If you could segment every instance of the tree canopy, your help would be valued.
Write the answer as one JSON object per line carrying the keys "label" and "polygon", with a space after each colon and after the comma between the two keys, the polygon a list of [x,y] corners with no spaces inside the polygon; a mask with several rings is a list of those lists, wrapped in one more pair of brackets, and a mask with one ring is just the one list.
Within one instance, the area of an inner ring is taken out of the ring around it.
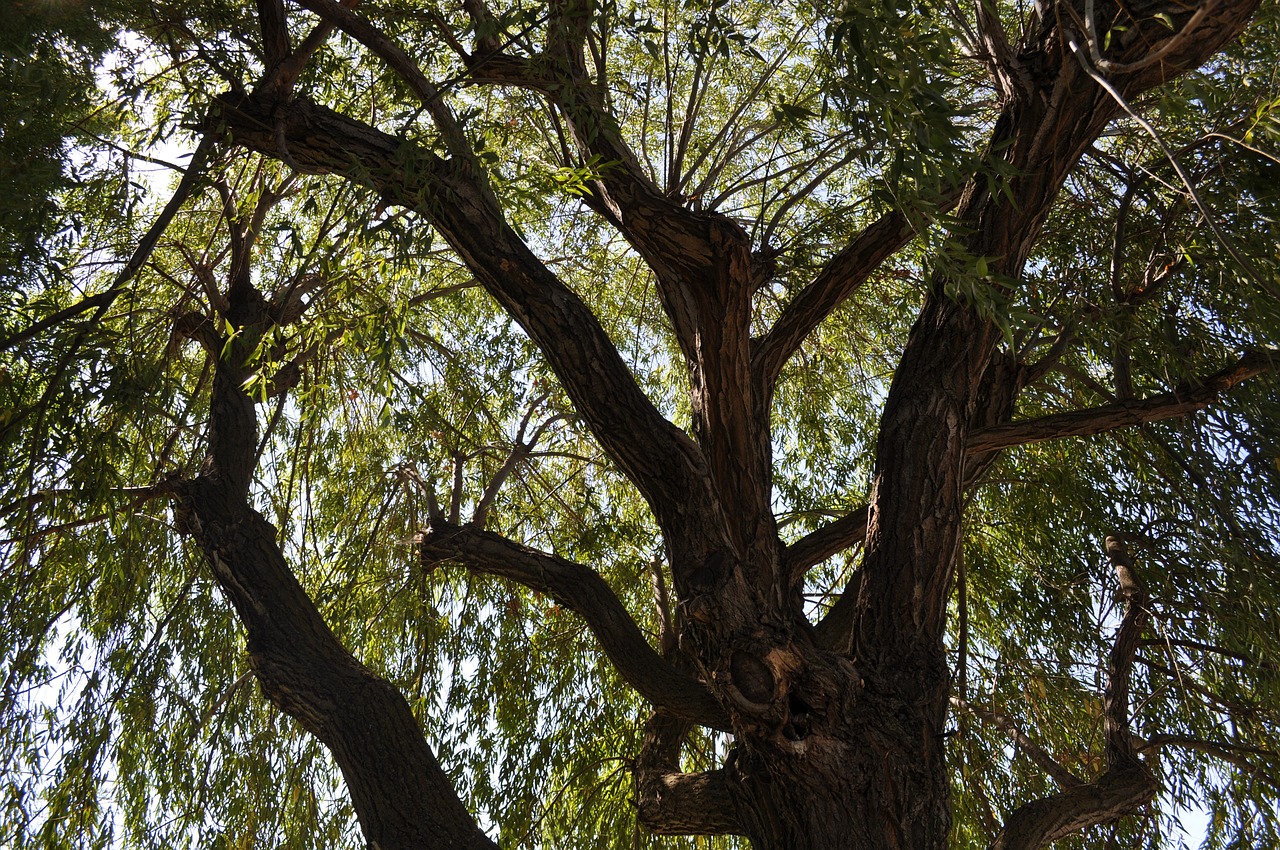
{"label": "tree canopy", "polygon": [[1208,848],[1280,846],[1280,168],[1280,7],[1272,0],[1008,0],[558,1],[226,0],[13,1],[0,40],[0,776],[0,843],[14,847],[544,848],[605,847],[902,848],[1179,847],[1184,812],[1205,812]]}

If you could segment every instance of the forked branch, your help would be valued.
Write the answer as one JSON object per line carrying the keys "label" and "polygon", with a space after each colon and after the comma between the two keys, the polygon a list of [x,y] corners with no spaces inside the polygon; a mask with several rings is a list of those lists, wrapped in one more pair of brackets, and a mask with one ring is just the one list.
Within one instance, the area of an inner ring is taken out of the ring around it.
{"label": "forked branch", "polygon": [[592,311],[527,248],[468,164],[442,160],[427,150],[299,98],[286,102],[228,94],[220,98],[227,129],[236,143],[269,156],[279,156],[276,129],[286,138],[295,166],[312,174],[335,173],[381,192],[387,200],[417,211],[441,231],[489,294],[517,321],[544,353],[575,407],[607,453],[638,486],[671,540],[686,541],[696,557],[706,538],[705,527],[683,505],[715,506],[704,455],[686,434],[661,415],[641,389]]}
{"label": "forked branch", "polygon": [[[1205,378],[1202,382],[1140,400],[1123,402],[988,427],[971,432],[965,446],[969,458],[1004,449],[1062,438],[1092,435],[1181,416],[1206,408],[1222,398],[1222,394],[1243,381],[1272,370],[1277,356],[1273,351],[1247,352],[1237,363]],[[814,531],[787,547],[786,558],[789,569],[802,572],[865,539],[868,507],[863,506]]]}

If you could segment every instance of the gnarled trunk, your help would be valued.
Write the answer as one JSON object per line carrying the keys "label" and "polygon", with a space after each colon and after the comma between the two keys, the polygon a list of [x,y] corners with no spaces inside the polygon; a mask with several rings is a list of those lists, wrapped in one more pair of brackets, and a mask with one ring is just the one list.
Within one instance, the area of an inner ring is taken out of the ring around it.
{"label": "gnarled trunk", "polygon": [[944,758],[945,683],[926,673],[914,682],[858,671],[844,681],[842,693],[807,693],[814,706],[805,701],[807,681],[800,683],[788,701],[794,712],[787,727],[770,738],[739,736],[733,770],[739,786],[738,807],[744,831],[759,850],[847,848],[913,848],[937,850],[946,846],[950,823],[948,784]]}
{"label": "gnarled trunk", "polygon": [[[591,178],[586,203],[620,232],[649,266],[685,363],[693,421],[688,433],[667,420],[647,397],[588,305],[529,249],[506,219],[480,157],[426,74],[401,47],[345,3],[300,1],[390,64],[434,116],[448,157],[269,87],[222,96],[216,133],[312,174],[341,174],[422,215],[445,238],[488,293],[529,334],[602,448],[648,503],[667,544],[673,601],[662,614],[680,635],[678,647],[653,652],[606,583],[588,568],[466,526],[436,521],[420,540],[423,561],[455,559],[472,571],[501,575],[548,594],[583,616],[627,681],[661,712],[652,720],[635,770],[640,821],[658,833],[745,834],[758,850],[846,849],[942,850],[949,836],[949,784],[944,755],[950,679],[943,644],[961,529],[964,490],[990,462],[993,442],[969,466],[969,433],[1007,423],[1024,376],[1020,366],[995,357],[1001,335],[976,306],[947,296],[974,287],[934,277],[887,397],[876,448],[875,478],[868,509],[786,548],[772,516],[771,400],[782,366],[879,264],[913,236],[905,215],[888,213],[851,241],[758,338],[751,338],[755,290],[750,239],[726,216],[693,211],[658,188],[630,151],[583,64],[589,4],[551,4],[546,51],[534,60],[484,43],[482,76],[539,92],[569,123],[582,158],[610,164]],[[1257,3],[1227,3],[1141,15],[1108,50],[1117,86],[1104,89],[1080,49],[1072,13],[1044,19],[1015,56],[1001,34],[992,46],[1004,103],[981,170],[953,193],[958,238],[995,293],[1011,293],[1063,180],[1119,109],[1118,103],[1201,61],[1241,29]],[[1153,786],[1139,764],[1121,759],[1095,784],[1080,783],[1010,818],[1002,842],[1025,848],[1140,804]],[[283,621],[259,607],[254,558],[284,570],[279,554],[227,545],[206,521],[196,535],[258,648]],[[381,749],[311,716],[299,690],[262,661],[255,666],[269,695],[328,743],[353,778]],[[822,624],[809,625],[801,602],[807,569],[832,553],[861,543],[866,547],[859,574]],[[733,731],[737,741],[726,765],[698,775],[680,772],[680,744],[692,722]],[[253,426],[228,415],[213,428],[212,469],[245,490]],[[463,827],[462,805],[434,779],[419,790],[424,823],[434,811],[448,827],[433,847],[485,843]],[[397,801],[396,788],[352,786],[366,834],[383,836],[380,794]],[[433,778],[439,772],[426,745],[402,750]],[[333,669],[359,678],[360,667],[325,643]],[[1200,28],[1193,39],[1169,38],[1170,21],[1185,26],[1193,13]],[[1099,18],[1125,19],[1122,6],[1099,0]],[[482,2],[468,2],[468,13],[481,25],[488,14]],[[1158,62],[1145,63],[1152,44],[1165,44]],[[420,844],[386,838],[381,850]],[[200,482],[187,497],[200,514]],[[389,699],[377,711],[406,713]]]}

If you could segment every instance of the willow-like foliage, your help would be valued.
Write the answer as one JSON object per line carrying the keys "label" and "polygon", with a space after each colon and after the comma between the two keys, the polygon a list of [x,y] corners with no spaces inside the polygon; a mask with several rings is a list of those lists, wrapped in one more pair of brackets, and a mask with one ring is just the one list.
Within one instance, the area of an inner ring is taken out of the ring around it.
{"label": "willow-like foliage", "polygon": [[[871,680],[888,665],[874,595],[891,559],[881,543],[894,416],[930,304],[972,318],[956,360],[985,333],[978,372],[1005,364],[1018,379],[978,384],[964,399],[948,468],[913,472],[959,494],[957,543],[939,555],[938,676],[917,701],[943,700],[945,773],[938,789],[951,847],[1010,846],[1027,805],[1107,778],[1126,745],[1153,783],[1144,801],[1078,822],[1055,846],[1178,848],[1203,818],[1209,849],[1280,846],[1280,296],[1280,6],[1264,0],[1228,39],[1235,0],[1186,4],[873,2],[402,2],[115,0],[109,4],[11,2],[0,36],[0,845],[13,848],[364,847],[375,835],[334,756],[333,726],[263,671],[272,652],[244,614],[258,591],[223,572],[197,487],[249,474],[239,506],[272,524],[274,547],[341,645],[403,698],[473,823],[500,848],[773,847],[746,779],[723,828],[683,829],[653,798],[654,711],[688,720],[661,775],[722,777],[770,762],[768,744],[855,722],[832,707],[823,721],[794,664],[756,701],[737,662],[745,646],[856,665]],[[1018,115],[1072,73],[1098,125],[1035,212],[1020,189],[1050,165],[1016,160]],[[561,350],[543,316],[593,340],[579,318],[502,287],[525,272],[489,232],[481,203],[498,210],[534,268],[586,307],[655,418],[601,377],[601,361]],[[760,594],[762,637],[706,603],[699,570],[735,545],[741,563],[800,572],[793,588]],[[549,555],[598,575],[656,660],[614,655],[582,572],[554,586]],[[690,270],[705,222],[750,244],[724,275],[746,294],[714,303]],[[701,539],[691,531],[713,511],[657,447],[697,454],[725,524]],[[1001,253],[986,253],[976,197],[1029,222]],[[254,412],[228,448],[227,398]],[[761,421],[734,418],[733,393],[766,406]],[[750,369],[729,356],[729,326],[747,342]],[[963,448],[1003,427],[1010,436],[993,451]],[[1110,727],[1118,682],[1128,689],[1119,733]],[[546,559],[521,574],[515,543]],[[941,521],[921,503],[920,541]]]}

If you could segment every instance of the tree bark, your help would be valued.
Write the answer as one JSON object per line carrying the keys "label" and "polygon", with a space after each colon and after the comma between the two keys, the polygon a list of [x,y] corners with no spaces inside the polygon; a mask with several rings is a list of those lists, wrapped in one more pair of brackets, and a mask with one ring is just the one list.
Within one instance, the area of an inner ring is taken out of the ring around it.
{"label": "tree bark", "polygon": [[390,850],[494,850],[495,846],[478,828],[435,757],[403,696],[390,683],[371,672],[342,647],[286,564],[276,541],[276,530],[245,503],[243,495],[229,485],[206,477],[181,485],[179,503],[183,519],[245,627],[250,663],[266,697],[329,747],[345,779],[361,828],[370,846]]}
{"label": "tree bark", "polygon": [[[619,229],[652,268],[690,376],[693,424],[689,435],[664,418],[645,396],[587,304],[537,259],[504,218],[480,165],[436,88],[404,50],[360,15],[330,0],[308,0],[303,4],[368,47],[400,75],[438,123],[449,159],[303,100],[262,93],[222,96],[224,137],[310,173],[343,175],[419,212],[438,229],[488,292],[537,344],[597,440],[652,508],[668,548],[680,636],[677,665],[650,649],[608,587],[589,569],[472,529],[442,527],[424,538],[424,555],[445,554],[559,597],[583,615],[630,682],[671,716],[657,716],[636,767],[638,817],[656,833],[739,833],[761,850],[834,848],[940,850],[949,840],[949,780],[944,755],[950,683],[943,643],[967,481],[1004,443],[1020,380],[996,355],[1001,334],[975,306],[948,297],[953,280],[934,277],[885,401],[869,508],[784,549],[771,516],[770,394],[783,365],[811,331],[912,233],[903,217],[889,213],[852,242],[755,343],[749,339],[753,289],[749,245],[741,228],[722,216],[692,212],[659,192],[645,176],[587,79],[582,59],[585,20],[579,3],[553,4],[545,54],[534,59],[488,54],[486,74],[543,93],[568,119],[582,153],[621,164],[595,179],[591,205]],[[283,563],[269,526],[242,503],[246,411],[232,409],[216,428],[212,470],[185,490],[192,529],[248,631],[254,666],[269,696],[330,745],[347,778],[366,834],[381,847],[487,846],[444,779],[401,699],[341,649]],[[1092,78],[1076,24],[1086,10],[1060,3],[1018,55],[996,43],[1005,102],[988,147],[988,170],[963,187],[955,214],[965,249],[997,275],[1001,287],[1015,286],[1060,187],[1080,156],[1121,108]],[[1171,41],[1167,21],[1188,22],[1191,10],[1155,5],[1134,13],[1100,0],[1088,12],[1130,24],[1105,52],[1117,92],[1129,98],[1208,57],[1243,28],[1257,2],[1221,0],[1198,18],[1195,36]],[[1030,847],[1132,810],[1150,799],[1150,778],[1135,758],[1116,759],[1107,774],[1016,810],[999,846]],[[815,633],[800,609],[804,570],[864,530],[867,555],[837,619]],[[727,764],[705,773],[678,772],[685,722],[723,723],[725,717],[737,740]],[[215,389],[215,417],[221,400],[242,404],[233,373]],[[468,0],[473,19],[487,16],[481,0]],[[1114,691],[1115,721],[1123,716],[1123,689]]]}

